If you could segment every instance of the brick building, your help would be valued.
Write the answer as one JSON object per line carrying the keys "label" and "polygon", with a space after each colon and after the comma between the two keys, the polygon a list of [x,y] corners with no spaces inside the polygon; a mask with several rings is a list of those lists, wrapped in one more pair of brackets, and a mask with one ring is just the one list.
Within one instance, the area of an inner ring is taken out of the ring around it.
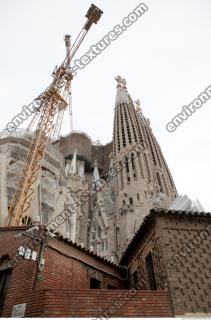
{"label": "brick building", "polygon": [[156,210],[152,209],[145,219],[120,260],[120,264],[128,266],[131,277],[131,284],[140,283],[140,290],[169,290],[175,315],[205,315],[211,313],[211,305],[210,300],[211,294],[210,281],[210,267],[211,222],[211,213],[206,213],[178,211]]}
{"label": "brick building", "polygon": [[115,264],[57,234],[54,238],[46,229],[39,226],[39,231],[34,228],[29,232],[30,227],[20,227],[0,228],[0,300],[1,316],[10,317],[17,309],[18,304],[25,310],[24,316],[33,317],[69,317],[80,316],[104,318],[113,317],[173,316],[189,316],[194,315],[207,316],[211,314],[210,298],[211,294],[209,282],[210,275],[208,267],[210,263],[211,213],[205,213],[161,210],[151,210],[146,217],[125,251],[119,264]]}

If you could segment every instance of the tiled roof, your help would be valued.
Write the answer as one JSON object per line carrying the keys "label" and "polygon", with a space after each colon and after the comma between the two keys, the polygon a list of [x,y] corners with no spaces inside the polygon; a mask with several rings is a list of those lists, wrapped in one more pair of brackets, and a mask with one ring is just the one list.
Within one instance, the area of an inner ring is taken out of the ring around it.
{"label": "tiled roof", "polygon": [[147,226],[150,221],[152,221],[156,215],[156,214],[169,215],[177,216],[182,215],[190,216],[205,217],[210,217],[211,219],[211,213],[209,212],[198,212],[188,211],[176,210],[156,209],[151,209],[149,214],[145,217],[142,223],[132,239],[128,245],[120,260],[120,265],[124,264],[131,251],[137,244],[140,239],[141,235],[142,235],[144,230]]}
{"label": "tiled roof", "polygon": [[107,259],[95,253],[94,252],[87,249],[78,244],[73,242],[67,238],[66,238],[60,234],[61,233],[56,232],[56,238],[54,239],[57,239],[69,244],[81,251],[90,255],[93,257],[98,259],[105,263],[106,263],[112,266],[112,267],[119,268],[119,265],[114,263]]}
{"label": "tiled roof", "polygon": [[[55,232],[56,237],[53,239],[56,239],[63,242],[68,244],[74,247],[83,252],[88,254],[96,259],[97,259],[103,262],[104,263],[108,264],[113,267],[119,269],[119,267],[118,265],[103,257],[85,248],[78,244],[73,242],[67,238],[66,238],[59,233],[60,232]],[[0,227],[0,231],[22,231],[27,230],[33,227],[34,226],[12,226],[10,227]],[[48,230],[46,229],[46,231],[50,231]]]}

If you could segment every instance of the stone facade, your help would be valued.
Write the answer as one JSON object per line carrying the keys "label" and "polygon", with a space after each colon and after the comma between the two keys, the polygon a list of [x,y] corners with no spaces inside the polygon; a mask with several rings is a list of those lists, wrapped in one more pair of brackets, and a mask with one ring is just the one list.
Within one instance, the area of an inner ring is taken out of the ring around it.
{"label": "stone facade", "polygon": [[[118,262],[123,252],[151,208],[162,207],[167,209],[177,195],[177,191],[169,169],[164,158],[160,147],[151,129],[149,119],[145,119],[138,100],[135,107],[131,98],[127,91],[125,80],[117,77],[118,84],[115,105],[114,125],[113,136],[113,151],[110,155],[110,164],[106,187],[101,180],[102,187],[98,193],[99,204],[92,214],[92,224],[98,228],[108,243],[108,251],[98,236],[92,242],[96,252],[108,257],[112,256]],[[99,215],[99,209],[103,204],[105,212]],[[110,206],[106,206],[106,201]],[[103,222],[98,221],[103,219]]]}
{"label": "stone facade", "polygon": [[[98,142],[93,143],[91,139],[87,134],[80,132],[73,132],[57,141],[49,144],[42,167],[41,178],[36,190],[31,210],[31,221],[36,221],[38,216],[41,222],[46,225],[52,225],[59,214],[64,212],[71,213],[66,220],[58,225],[54,231],[58,231],[73,241],[81,244],[99,254],[115,261],[119,260],[123,252],[151,208],[162,207],[167,209],[177,195],[176,189],[173,180],[158,143],[152,132],[149,121],[144,117],[138,100],[135,107],[127,91],[124,79],[117,77],[118,82],[115,105],[113,141],[103,146]],[[0,225],[4,226],[7,220],[8,212],[8,205],[14,193],[21,170],[30,144],[31,133],[26,131],[18,131],[13,134],[0,136],[0,163],[1,167],[0,174]]]}

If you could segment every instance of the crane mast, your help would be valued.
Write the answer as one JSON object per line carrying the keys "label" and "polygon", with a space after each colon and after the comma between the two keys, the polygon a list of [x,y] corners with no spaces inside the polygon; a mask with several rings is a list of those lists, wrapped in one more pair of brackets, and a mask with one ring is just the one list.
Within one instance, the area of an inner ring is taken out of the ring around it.
{"label": "crane mast", "polygon": [[[58,140],[60,136],[60,133],[63,120],[65,111],[65,109],[62,109],[57,115],[56,121],[52,135],[52,140]],[[67,100],[69,108],[70,132],[72,132],[73,128],[72,113],[72,104],[71,85],[71,81],[68,81],[67,84],[66,88],[67,94]],[[67,68],[70,70],[71,66],[70,61],[70,50],[71,48],[70,35],[65,35],[64,39],[65,43],[66,51],[67,62],[66,63]]]}
{"label": "crane mast", "polygon": [[[92,24],[98,22],[103,12],[98,8],[92,4],[86,15],[87,20],[71,48],[70,45],[70,41],[66,46],[66,57],[60,66],[55,68],[53,75],[54,79],[48,88],[40,95],[34,101],[40,101],[39,110],[39,120],[30,144],[29,150],[15,191],[9,207],[9,212],[7,224],[9,226],[15,226],[31,224],[30,211],[34,193],[36,189],[40,174],[42,164],[48,142],[52,138],[52,134],[58,136],[60,129],[64,111],[68,105],[70,95],[71,83],[73,77],[71,73],[70,63],[89,30]],[[57,124],[54,126],[55,119]],[[33,118],[31,122],[35,122]],[[33,116],[36,118],[37,114]]]}

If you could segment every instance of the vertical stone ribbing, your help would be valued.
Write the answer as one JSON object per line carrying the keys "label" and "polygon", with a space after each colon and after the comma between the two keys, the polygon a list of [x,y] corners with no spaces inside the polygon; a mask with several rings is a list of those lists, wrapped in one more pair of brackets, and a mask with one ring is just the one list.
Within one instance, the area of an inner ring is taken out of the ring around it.
{"label": "vertical stone ribbing", "polygon": [[162,193],[162,207],[167,208],[177,194],[175,186],[170,172],[166,163],[159,145],[150,127],[149,120],[147,120],[141,112],[136,110],[132,100],[126,89],[126,81],[117,76],[116,80],[118,81],[115,108],[113,136],[113,151],[114,157],[113,161],[120,167],[117,174],[118,188],[118,193],[116,199],[115,227],[113,227],[113,231],[119,228],[119,244],[118,248],[113,248],[111,252],[115,252],[118,258],[129,242],[132,238],[150,209],[154,207],[153,197],[156,197],[158,191]]}
{"label": "vertical stone ribbing", "polygon": [[127,92],[124,91],[120,88],[118,88],[117,93],[115,109],[114,125],[113,134],[113,151],[116,156],[122,149],[141,142],[143,139],[143,135],[138,124],[138,119],[134,107],[131,103],[131,100]]}

